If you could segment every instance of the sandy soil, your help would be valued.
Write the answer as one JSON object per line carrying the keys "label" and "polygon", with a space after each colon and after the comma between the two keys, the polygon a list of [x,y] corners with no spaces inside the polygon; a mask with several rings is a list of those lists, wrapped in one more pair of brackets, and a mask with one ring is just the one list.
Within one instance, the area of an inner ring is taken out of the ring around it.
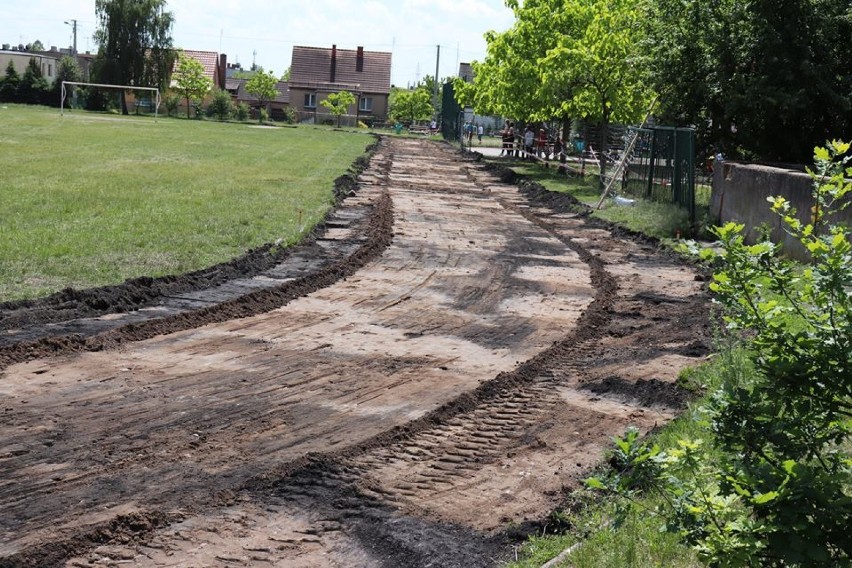
{"label": "sandy soil", "polygon": [[676,416],[687,398],[673,383],[680,369],[698,362],[708,353],[708,301],[700,274],[647,241],[589,220],[569,197],[550,195],[534,184],[512,184],[511,174],[429,141],[382,140],[371,160],[338,184],[339,206],[307,243],[284,252],[268,246],[226,265],[175,279],[140,279],[107,289],[63,292],[40,301],[0,304],[0,468],[0,566],[495,566],[505,559],[518,535],[535,529],[600,461],[611,437],[632,424],[646,431]]}

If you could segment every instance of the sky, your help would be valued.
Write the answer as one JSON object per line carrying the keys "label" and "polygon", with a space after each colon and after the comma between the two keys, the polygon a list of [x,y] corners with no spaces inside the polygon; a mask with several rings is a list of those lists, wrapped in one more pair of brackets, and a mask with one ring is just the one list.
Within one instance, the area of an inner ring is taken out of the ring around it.
{"label": "sky", "polygon": [[[238,62],[246,69],[254,63],[280,76],[289,66],[294,45],[347,49],[363,46],[368,51],[392,52],[392,84],[402,87],[412,85],[427,75],[435,75],[437,62],[439,78],[458,75],[458,63],[484,59],[486,52],[485,31],[506,31],[514,22],[513,12],[500,0],[171,0],[166,3],[175,20],[172,35],[174,45],[178,48],[226,53],[229,64]],[[0,44],[27,44],[39,39],[47,48],[72,46],[72,21],[77,20],[77,51],[97,51],[92,36],[98,24],[95,12],[95,0],[0,0]]]}

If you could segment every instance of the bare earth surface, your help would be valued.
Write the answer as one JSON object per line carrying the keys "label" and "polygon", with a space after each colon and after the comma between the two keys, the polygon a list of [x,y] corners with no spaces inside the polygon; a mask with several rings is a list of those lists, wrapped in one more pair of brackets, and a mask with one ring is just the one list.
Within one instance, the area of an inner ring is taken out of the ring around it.
{"label": "bare earth surface", "polygon": [[501,183],[500,175],[444,146],[423,141],[395,139],[381,142],[358,182],[316,238],[258,268],[202,284],[133,282],[139,290],[111,289],[112,300],[66,292],[46,301],[0,305],[0,566],[261,566],[468,567],[500,565],[514,542],[509,526],[535,528],[599,462],[611,438],[632,424],[645,431],[672,418],[686,399],[673,383],[680,368],[698,363],[708,352],[708,301],[699,274],[649,243],[616,234],[533,187]]}

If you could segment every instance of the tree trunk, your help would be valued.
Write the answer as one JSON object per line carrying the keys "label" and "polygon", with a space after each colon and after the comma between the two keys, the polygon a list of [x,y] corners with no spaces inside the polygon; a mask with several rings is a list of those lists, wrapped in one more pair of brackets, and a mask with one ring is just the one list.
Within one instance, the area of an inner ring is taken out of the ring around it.
{"label": "tree trunk", "polygon": [[190,99],[188,95],[186,98],[186,105],[187,119],[191,118],[190,115]]}
{"label": "tree trunk", "polygon": [[599,152],[600,182],[603,188],[604,180],[606,174],[607,166],[606,159],[607,161],[606,150],[608,138],[609,120],[609,112],[605,110],[604,111],[600,125],[599,140],[600,147]]}

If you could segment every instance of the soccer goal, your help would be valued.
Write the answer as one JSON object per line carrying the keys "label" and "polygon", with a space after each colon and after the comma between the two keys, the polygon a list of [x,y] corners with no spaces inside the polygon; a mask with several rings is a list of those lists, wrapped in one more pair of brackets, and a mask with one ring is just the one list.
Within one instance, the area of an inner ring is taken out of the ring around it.
{"label": "soccer goal", "polygon": [[159,88],[150,87],[128,86],[121,85],[102,84],[83,82],[62,81],[61,90],[60,114],[64,116],[64,102],[66,98],[66,85],[73,86],[88,86],[102,88],[106,88],[139,91],[152,91],[155,95],[154,111],[155,117],[155,121],[158,117],[158,110],[161,101]]}

